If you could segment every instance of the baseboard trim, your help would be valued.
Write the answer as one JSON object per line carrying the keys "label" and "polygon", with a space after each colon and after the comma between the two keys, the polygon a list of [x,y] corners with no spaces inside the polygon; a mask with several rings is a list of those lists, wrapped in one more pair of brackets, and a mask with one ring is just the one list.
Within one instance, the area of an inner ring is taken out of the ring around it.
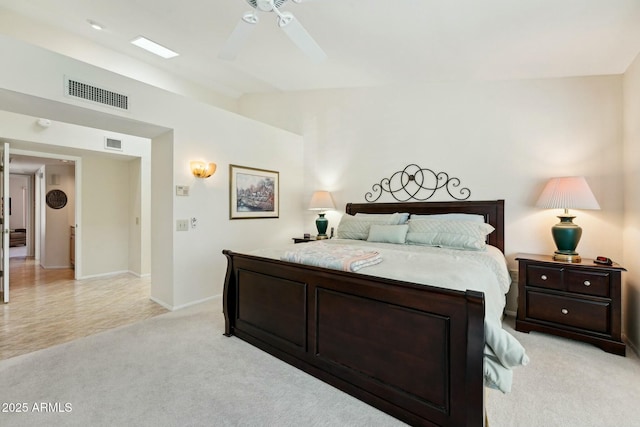
{"label": "baseboard trim", "polygon": [[150,297],[150,300],[154,302],[171,311],[173,311],[173,309],[171,305],[165,302],[154,297]]}
{"label": "baseboard trim", "polygon": [[517,315],[517,311],[507,310],[505,310],[504,313],[509,316],[515,318]]}
{"label": "baseboard trim", "polygon": [[151,276],[151,274],[149,273],[144,273],[144,274],[136,272],[130,270],[127,272],[139,278],[146,278]]}
{"label": "baseboard trim", "polygon": [[640,351],[637,345],[632,341],[629,338],[626,334],[623,334],[623,340],[627,345],[636,355],[640,356]]}
{"label": "baseboard trim", "polygon": [[216,295],[184,304],[174,306],[152,296],[150,299],[154,302],[158,304],[171,311],[176,311],[206,302],[207,302],[220,297],[222,295]]}
{"label": "baseboard trim", "polygon": [[78,280],[90,279],[97,278],[101,278],[119,275],[124,274],[129,274],[131,273],[127,270],[124,270],[120,271],[110,272],[91,275],[85,275],[78,278]]}

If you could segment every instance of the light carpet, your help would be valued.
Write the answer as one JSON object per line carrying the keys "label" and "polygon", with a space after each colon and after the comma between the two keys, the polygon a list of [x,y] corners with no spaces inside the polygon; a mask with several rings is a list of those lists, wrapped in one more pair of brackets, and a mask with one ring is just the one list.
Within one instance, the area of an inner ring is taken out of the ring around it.
{"label": "light carpet", "polygon": [[[235,338],[224,337],[220,298],[204,304],[155,317],[138,323],[0,362],[0,422],[1,426],[245,426],[401,426],[401,422]],[[587,344],[536,333],[524,334],[513,332],[509,320],[504,324],[525,346],[532,360],[530,365],[515,369],[513,392],[506,395],[493,391],[488,392],[487,408],[491,427],[542,426],[632,426],[640,424],[640,361],[630,350],[627,358],[609,354]]]}

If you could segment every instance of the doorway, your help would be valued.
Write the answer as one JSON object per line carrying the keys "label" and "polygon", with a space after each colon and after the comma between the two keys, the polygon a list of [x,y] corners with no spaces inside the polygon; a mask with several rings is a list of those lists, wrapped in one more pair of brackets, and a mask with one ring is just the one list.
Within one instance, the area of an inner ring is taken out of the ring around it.
{"label": "doorway", "polygon": [[33,198],[33,175],[18,173],[12,173],[10,164],[9,195],[9,228],[10,232],[9,241],[9,258],[19,258],[34,257],[34,249],[31,240],[34,231],[33,224],[33,219],[34,207],[32,202]]}
{"label": "doorway", "polygon": [[10,148],[9,165],[10,172],[9,187],[10,213],[9,217],[10,231],[10,244],[9,253],[11,258],[20,257],[35,259],[42,268],[49,269],[72,269],[76,263],[73,256],[77,250],[74,236],[78,218],[78,206],[81,201],[76,176],[80,163],[80,158],[40,152],[34,152]]}
{"label": "doorway", "polygon": [[[83,159],[82,169],[87,173],[78,171],[78,183],[82,185],[83,203],[77,219],[84,225],[76,231],[76,274],[81,278],[97,277],[105,272],[130,271],[137,275],[149,276],[153,269],[152,298],[171,307],[173,299],[172,245],[157,245],[151,255],[151,238],[171,243],[173,236],[172,230],[173,194],[164,190],[172,187],[173,174],[166,171],[173,170],[173,130],[169,128],[67,103],[37,97],[0,88],[0,99],[5,111],[0,111],[0,125],[8,131],[0,134],[16,148],[38,152],[44,150],[50,153],[75,154]],[[101,160],[111,156],[129,159],[128,168],[104,164]],[[109,153],[104,144],[107,138],[123,139],[122,150]],[[128,244],[121,248],[113,243],[125,229],[131,229]],[[47,117],[52,122],[48,128],[38,127],[38,117]],[[99,218],[92,225],[81,220],[88,215],[95,215]],[[117,204],[123,193],[129,197],[129,204]],[[140,255],[135,259],[128,259],[129,247],[136,249],[131,252]],[[81,246],[88,247],[90,241],[95,243],[90,250],[80,251]],[[137,181],[123,181],[124,176],[136,177]],[[140,194],[122,192],[134,187]],[[95,156],[89,164],[87,156]],[[78,271],[79,263],[83,271]],[[101,226],[106,221],[108,226]]]}

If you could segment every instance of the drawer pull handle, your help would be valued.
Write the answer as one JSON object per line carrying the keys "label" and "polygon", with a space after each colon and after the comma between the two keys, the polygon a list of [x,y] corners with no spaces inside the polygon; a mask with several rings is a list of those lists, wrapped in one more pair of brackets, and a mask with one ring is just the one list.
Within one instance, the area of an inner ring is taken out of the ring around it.
{"label": "drawer pull handle", "polygon": [[547,280],[547,276],[543,274],[542,276],[541,274],[541,279],[543,280]]}
{"label": "drawer pull handle", "polygon": [[570,312],[565,308],[564,308],[561,310],[562,314],[566,315]]}
{"label": "drawer pull handle", "polygon": [[587,280],[585,282],[584,280],[584,285],[588,287],[589,286],[591,285],[591,282]]}

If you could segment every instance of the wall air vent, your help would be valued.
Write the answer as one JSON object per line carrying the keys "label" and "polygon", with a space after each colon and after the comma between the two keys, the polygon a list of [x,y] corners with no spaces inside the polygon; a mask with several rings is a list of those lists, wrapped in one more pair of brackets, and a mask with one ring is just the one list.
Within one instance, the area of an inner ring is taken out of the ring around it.
{"label": "wall air vent", "polygon": [[129,100],[127,95],[121,94],[116,92],[101,88],[66,77],[65,78],[65,95],[108,106],[124,110],[129,110]]}
{"label": "wall air vent", "polygon": [[120,140],[106,137],[105,140],[105,147],[106,149],[123,151],[122,150],[122,141]]}

